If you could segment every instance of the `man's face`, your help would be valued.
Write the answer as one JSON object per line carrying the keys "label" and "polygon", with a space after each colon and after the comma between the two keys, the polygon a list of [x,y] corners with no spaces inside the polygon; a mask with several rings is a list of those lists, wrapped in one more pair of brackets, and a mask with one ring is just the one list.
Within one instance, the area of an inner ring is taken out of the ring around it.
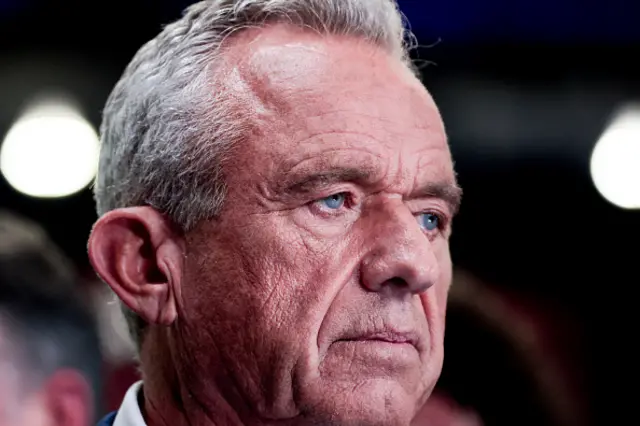
{"label": "man's face", "polygon": [[193,382],[190,391],[205,401],[215,390],[241,397],[263,417],[298,419],[305,424],[407,424],[435,385],[442,366],[445,305],[452,271],[448,244],[450,225],[457,202],[457,189],[443,124],[435,104],[418,80],[398,61],[376,47],[348,38],[321,38],[282,27],[245,33],[235,41],[218,76],[254,123],[250,139],[237,146],[225,169],[228,192],[220,219],[203,223],[187,235],[186,271],[178,299],[179,318],[174,336],[181,372]]}

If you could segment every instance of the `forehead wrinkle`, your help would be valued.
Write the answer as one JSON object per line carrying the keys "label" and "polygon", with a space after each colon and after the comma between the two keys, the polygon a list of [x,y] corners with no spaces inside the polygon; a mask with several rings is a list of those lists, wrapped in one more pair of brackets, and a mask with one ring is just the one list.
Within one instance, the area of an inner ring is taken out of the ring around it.
{"label": "forehead wrinkle", "polygon": [[[236,93],[236,97],[247,109],[247,113],[261,119],[258,131],[269,138],[274,137],[274,147],[283,147],[286,140],[288,148],[271,150],[271,143],[257,145],[258,151],[272,158],[281,165],[271,170],[281,176],[287,176],[284,170],[293,168],[305,158],[298,160],[289,156],[313,158],[332,145],[353,148],[363,144],[362,138],[371,139],[374,147],[380,147],[381,152],[368,154],[377,157],[377,175],[390,187],[402,182],[404,187],[419,176],[406,168],[412,161],[402,167],[398,158],[386,158],[385,152],[403,143],[408,138],[425,140],[421,147],[413,152],[420,154],[418,162],[430,168],[431,156],[421,154],[425,151],[441,145],[447,146],[446,136],[437,107],[418,80],[407,82],[400,78],[393,78],[392,87],[401,84],[401,93],[394,96],[389,94],[388,85],[381,78],[388,75],[392,67],[383,66],[375,72],[379,86],[369,87],[362,74],[347,67],[345,75],[337,58],[328,56],[331,39],[317,36],[307,44],[308,35],[291,42],[291,32],[286,37],[272,38],[261,28],[260,35],[249,43],[236,45],[228,63],[226,77],[221,83]],[[409,113],[416,102],[422,113],[409,114],[411,123],[398,122],[390,112],[388,104],[380,101],[386,99],[392,101],[401,95],[410,97],[405,101]],[[288,55],[318,63],[319,67],[311,68],[311,75],[302,75],[287,68],[281,74],[285,60],[276,53],[286,51]],[[338,63],[338,67],[339,79],[328,72]],[[339,90],[338,102],[335,97],[327,97],[327,93]],[[419,131],[408,135],[404,130],[409,127]],[[435,173],[450,172],[439,166]],[[291,82],[283,78],[287,74],[292,75]],[[344,87],[346,77],[351,82]],[[317,168],[326,167],[320,162]],[[363,98],[373,98],[370,103]],[[295,145],[304,147],[301,151]]]}
{"label": "forehead wrinkle", "polygon": [[[306,145],[309,149],[304,156],[309,157],[315,155],[328,154],[332,152],[355,150],[356,151],[362,151],[381,160],[384,156],[382,152],[377,153],[372,150],[363,148],[363,142],[370,142],[369,146],[373,146],[380,145],[383,141],[374,135],[361,131],[348,131],[339,129],[337,130],[325,130],[310,134],[306,134],[300,139],[296,139],[295,145],[305,147]],[[312,149],[317,146],[321,146],[322,143],[328,149],[323,149],[319,151]],[[334,143],[340,148],[330,148]],[[300,160],[293,160],[290,163],[296,162]]]}
{"label": "forehead wrinkle", "polygon": [[[292,119],[292,125],[312,132],[316,129],[336,129],[340,131],[347,131],[354,128],[358,132],[371,136],[379,142],[383,142],[392,147],[396,145],[398,139],[415,138],[423,139],[428,148],[432,148],[433,142],[447,146],[446,135],[437,108],[429,103],[425,104],[426,108],[423,113],[415,114],[408,110],[404,117],[404,121],[393,115],[388,106],[389,102],[384,102],[379,96],[377,90],[363,92],[352,88],[348,90],[335,91],[340,94],[340,102],[324,103],[315,104],[312,110],[308,109],[309,104],[302,103]],[[364,97],[369,98],[364,102],[360,99]],[[348,96],[349,92],[354,92],[354,96]]]}
{"label": "forehead wrinkle", "polygon": [[[377,116],[346,110],[346,114],[342,114],[341,111],[332,111],[311,116],[306,116],[297,121],[297,130],[294,136],[297,144],[313,144],[319,142],[330,142],[334,140],[339,144],[359,146],[364,142],[371,142],[370,147],[377,147],[377,156],[382,157],[385,150],[395,151],[399,144],[408,139],[423,141],[421,148],[414,152],[418,154],[425,150],[430,150],[437,146],[446,146],[446,142],[441,142],[445,137],[433,128],[416,128],[417,132],[407,134],[406,127],[400,127],[396,121],[382,116]],[[289,132],[293,128],[289,127]]]}
{"label": "forehead wrinkle", "polygon": [[[427,151],[433,151],[438,144],[432,144],[434,143],[426,144],[417,150],[413,153],[416,157],[416,166],[418,170],[428,169],[433,167],[433,163],[436,159],[434,155],[430,155]],[[451,157],[449,149],[448,140],[445,133],[435,132],[435,134],[430,134],[431,138],[437,137],[438,142],[442,142],[442,146],[445,148],[444,153],[449,160],[451,160]],[[450,161],[447,164],[447,172],[451,172],[453,175],[452,162]]]}
{"label": "forehead wrinkle", "polygon": [[325,149],[320,152],[314,152],[308,153],[301,158],[288,160],[284,162],[281,169],[283,174],[289,175],[313,171],[319,171],[345,167],[361,169],[372,176],[381,174],[382,157],[367,150],[360,148],[342,148],[338,149]]}

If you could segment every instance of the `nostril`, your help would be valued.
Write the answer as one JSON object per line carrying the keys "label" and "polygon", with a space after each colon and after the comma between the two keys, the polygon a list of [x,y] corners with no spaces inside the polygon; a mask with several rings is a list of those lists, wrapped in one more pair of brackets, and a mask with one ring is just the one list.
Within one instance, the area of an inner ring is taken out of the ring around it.
{"label": "nostril", "polygon": [[387,285],[399,287],[408,287],[409,283],[403,278],[398,276],[392,278],[387,281]]}
{"label": "nostril", "polygon": [[407,273],[406,277],[400,276],[396,276],[386,281],[383,285],[392,287],[413,293],[421,293],[429,289],[433,283],[433,281],[430,276],[424,276],[420,274]]}

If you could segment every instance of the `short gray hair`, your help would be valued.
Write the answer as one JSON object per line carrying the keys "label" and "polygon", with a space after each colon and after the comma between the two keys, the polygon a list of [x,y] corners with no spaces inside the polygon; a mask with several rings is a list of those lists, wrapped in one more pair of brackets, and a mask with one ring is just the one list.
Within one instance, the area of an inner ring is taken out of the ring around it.
{"label": "short gray hair", "polygon": [[[408,52],[413,45],[413,35],[407,30],[395,0],[209,0],[197,3],[188,8],[181,19],[165,27],[163,31],[139,50],[115,87],[106,104],[101,131],[101,149],[99,170],[94,189],[98,215],[119,208],[144,205],[151,206],[167,216],[178,227],[186,232],[202,220],[216,217],[221,208],[225,193],[222,168],[224,159],[233,145],[247,135],[249,123],[223,91],[207,90],[209,73],[221,54],[224,41],[231,35],[248,28],[262,27],[274,23],[286,23],[322,34],[355,36],[381,47],[411,67]],[[133,339],[139,347],[144,322],[130,312],[125,312]]]}

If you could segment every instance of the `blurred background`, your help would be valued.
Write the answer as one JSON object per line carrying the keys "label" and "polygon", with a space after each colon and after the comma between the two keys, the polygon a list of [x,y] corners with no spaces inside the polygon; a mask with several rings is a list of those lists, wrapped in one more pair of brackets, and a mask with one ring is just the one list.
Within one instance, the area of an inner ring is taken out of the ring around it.
{"label": "blurred background", "polygon": [[[439,105],[447,125],[459,180],[465,192],[462,210],[454,225],[452,252],[457,269],[448,322],[445,367],[438,391],[442,398],[478,414],[485,425],[609,425],[635,418],[636,357],[632,352],[637,331],[635,287],[640,282],[638,273],[640,232],[640,48],[640,2],[632,0],[450,0],[446,1],[400,0],[420,45],[413,53],[421,68],[423,79]],[[115,0],[93,3],[76,0],[0,0],[0,209],[10,210],[41,224],[74,263],[83,276],[81,291],[91,296],[103,343],[105,386],[104,410],[116,409],[126,389],[137,378],[131,348],[111,293],[94,277],[86,256],[86,239],[96,217],[90,187],[96,168],[97,136],[101,110],[110,91],[136,50],[192,2],[182,0]]]}

